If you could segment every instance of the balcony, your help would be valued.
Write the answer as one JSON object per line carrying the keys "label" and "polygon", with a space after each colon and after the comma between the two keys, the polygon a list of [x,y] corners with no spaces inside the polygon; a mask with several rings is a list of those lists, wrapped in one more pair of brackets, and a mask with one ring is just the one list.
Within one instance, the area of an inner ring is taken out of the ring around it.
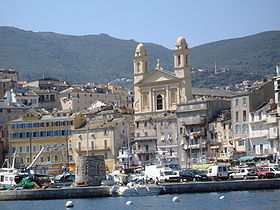
{"label": "balcony", "polygon": [[278,134],[273,132],[274,133],[268,133],[267,138],[269,140],[277,139],[278,138]]}
{"label": "balcony", "polygon": [[153,140],[157,140],[157,136],[138,136],[134,138],[134,141],[142,141]]}
{"label": "balcony", "polygon": [[195,117],[190,117],[185,120],[182,124],[185,126],[196,124],[205,124],[206,122],[206,117],[204,116],[199,116]]}
{"label": "balcony", "polygon": [[271,116],[270,114],[267,118],[266,123],[269,124],[276,124],[277,122],[277,120],[276,115]]}
{"label": "balcony", "polygon": [[183,148],[184,150],[195,149],[200,149],[201,147],[201,145],[199,144],[193,144],[191,145],[184,145]]}
{"label": "balcony", "polygon": [[153,149],[147,149],[149,150],[145,149],[137,149],[139,150],[134,150],[131,152],[138,154],[148,154],[155,153],[155,150]]}

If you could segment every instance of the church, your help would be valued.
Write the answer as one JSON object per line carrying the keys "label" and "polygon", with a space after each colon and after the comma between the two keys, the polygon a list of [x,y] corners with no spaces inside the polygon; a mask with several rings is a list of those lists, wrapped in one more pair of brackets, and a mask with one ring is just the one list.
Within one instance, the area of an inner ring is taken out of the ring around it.
{"label": "church", "polygon": [[177,125],[176,112],[177,104],[185,103],[192,99],[192,91],[189,48],[184,37],[180,36],[177,40],[173,51],[174,61],[174,72],[165,71],[160,64],[158,59],[155,69],[149,72],[149,56],[144,44],[140,43],[135,50],[135,55],[133,60],[134,68],[134,86],[135,100],[134,104],[135,112],[135,137],[133,147],[134,154],[137,154],[138,159],[143,165],[154,161],[156,157],[156,153],[164,154],[166,158],[177,160],[178,156]]}

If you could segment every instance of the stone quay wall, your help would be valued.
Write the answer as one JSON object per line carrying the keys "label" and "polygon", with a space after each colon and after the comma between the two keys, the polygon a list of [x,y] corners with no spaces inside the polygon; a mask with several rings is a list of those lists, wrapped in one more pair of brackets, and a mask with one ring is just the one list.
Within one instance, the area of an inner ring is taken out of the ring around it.
{"label": "stone quay wall", "polygon": [[269,179],[265,180],[251,180],[229,181],[207,182],[199,182],[195,183],[195,182],[184,184],[185,183],[172,184],[168,184],[164,186],[164,190],[162,190],[160,194],[187,193],[195,193],[210,192],[231,191],[239,191],[254,190],[275,189],[280,189],[280,179],[274,179],[272,180]]}
{"label": "stone quay wall", "polygon": [[[169,184],[163,185],[164,189],[159,193],[162,194],[194,193],[213,192],[229,191],[260,190],[276,189],[280,189],[280,179],[274,179],[272,180],[253,180],[231,181],[210,182],[206,182]],[[0,201],[9,200],[32,200],[59,199],[84,198],[103,197],[107,197],[111,196],[110,192],[111,186],[100,186],[98,187],[73,187],[57,189],[51,189],[29,190],[12,190],[0,191]]]}
{"label": "stone quay wall", "polygon": [[110,191],[111,187],[80,187],[75,188],[69,187],[70,188],[50,189],[26,190],[10,190],[0,191],[0,199],[1,201],[10,200],[37,200],[58,199],[64,199],[83,198],[102,197],[106,197],[110,196]]}

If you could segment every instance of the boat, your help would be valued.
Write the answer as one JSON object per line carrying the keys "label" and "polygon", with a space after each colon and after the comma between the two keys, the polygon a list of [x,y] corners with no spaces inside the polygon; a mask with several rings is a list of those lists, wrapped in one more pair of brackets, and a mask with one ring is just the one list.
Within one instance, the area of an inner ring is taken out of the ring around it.
{"label": "boat", "polygon": [[[13,161],[11,166],[9,162],[6,158],[1,168],[0,169],[0,186],[4,188],[11,186],[13,186],[19,183],[23,177],[25,177],[26,174],[19,169],[16,169],[14,166],[15,162],[15,158],[16,154],[14,154],[14,156]],[[7,167],[4,167],[5,166]]]}
{"label": "boat", "polygon": [[123,186],[119,186],[115,185],[111,188],[110,192],[112,196],[122,196],[126,197],[135,196],[144,196],[159,195],[162,190],[164,190],[165,189],[161,186],[157,185],[141,185],[129,186],[131,185]]}
{"label": "boat", "polygon": [[[27,172],[34,164],[43,151],[44,147],[43,147],[37,155],[32,162],[27,168],[23,170],[15,168],[16,150],[13,156],[12,166],[9,162],[8,159],[5,160],[2,166],[2,168],[0,168],[0,185],[3,189],[4,188],[16,185],[16,184],[20,183],[23,178],[29,175]],[[5,166],[7,167],[4,167]]]}

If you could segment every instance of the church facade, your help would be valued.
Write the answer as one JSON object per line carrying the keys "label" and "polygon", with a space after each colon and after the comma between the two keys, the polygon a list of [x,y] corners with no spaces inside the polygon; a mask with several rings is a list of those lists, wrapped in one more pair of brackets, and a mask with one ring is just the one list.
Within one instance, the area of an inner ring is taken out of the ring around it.
{"label": "church facade", "polygon": [[173,52],[174,60],[174,72],[168,72],[163,69],[158,60],[156,67],[151,71],[149,71],[149,57],[144,45],[140,42],[135,51],[135,55],[133,60],[134,68],[134,86],[135,100],[134,104],[135,112],[135,137],[133,147],[133,151],[137,156],[142,164],[153,162],[158,152],[163,154],[170,159],[178,159],[177,123],[176,114],[177,105],[188,101],[192,99],[192,92],[189,50],[185,38],[179,37],[176,42]]}

